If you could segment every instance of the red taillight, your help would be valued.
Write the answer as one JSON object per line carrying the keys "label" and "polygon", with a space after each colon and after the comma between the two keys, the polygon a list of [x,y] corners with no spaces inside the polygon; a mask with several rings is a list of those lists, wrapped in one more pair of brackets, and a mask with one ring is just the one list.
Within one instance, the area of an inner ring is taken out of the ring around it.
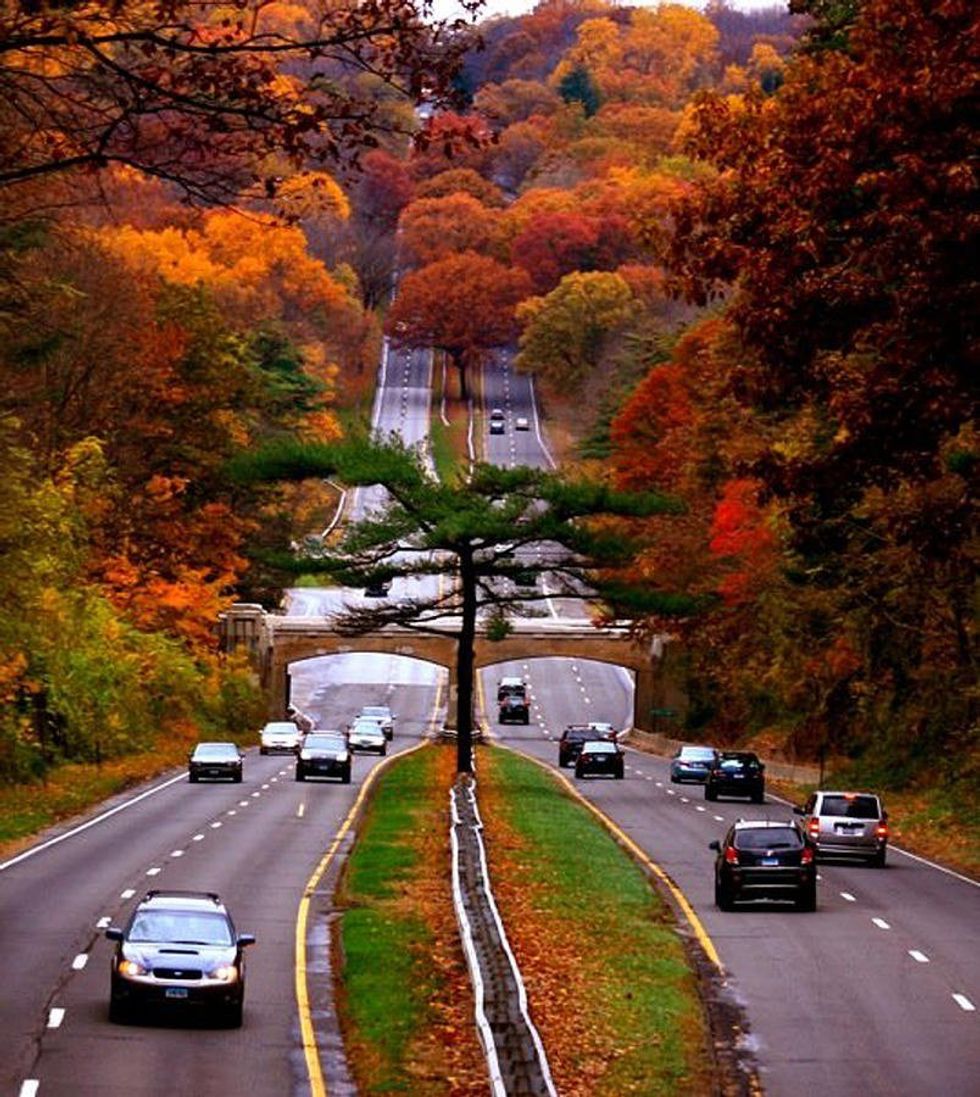
{"label": "red taillight", "polygon": [[888,828],[887,823],[881,822],[877,824],[875,832],[877,838],[883,839],[888,837]]}
{"label": "red taillight", "polygon": [[814,862],[814,852],[811,846],[804,846],[801,855],[801,865],[808,865]]}
{"label": "red taillight", "polygon": [[820,825],[818,819],[814,818],[809,821],[807,828],[810,837],[815,838],[819,835]]}
{"label": "red taillight", "polygon": [[724,858],[726,863],[731,864],[739,864],[739,856],[738,852],[735,848],[730,846],[731,847],[726,847]]}

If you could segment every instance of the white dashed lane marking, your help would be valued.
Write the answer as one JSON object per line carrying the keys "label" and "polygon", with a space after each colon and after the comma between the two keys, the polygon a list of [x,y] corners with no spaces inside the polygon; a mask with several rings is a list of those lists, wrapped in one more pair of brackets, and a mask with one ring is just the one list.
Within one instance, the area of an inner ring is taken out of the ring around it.
{"label": "white dashed lane marking", "polygon": [[302,818],[305,813],[305,803],[299,803],[297,810],[297,817]]}
{"label": "white dashed lane marking", "polygon": [[696,811],[701,812],[705,812],[706,808],[702,806],[695,805],[695,807]]}
{"label": "white dashed lane marking", "polygon": [[976,1008],[972,1001],[964,995],[959,993],[953,993],[952,997],[963,1011],[971,1012],[975,1011]]}
{"label": "white dashed lane marking", "polygon": [[104,916],[97,921],[96,928],[103,929],[107,927],[111,924],[111,918],[108,916]]}
{"label": "white dashed lane marking", "polygon": [[210,824],[211,829],[219,829],[222,825],[222,821],[215,821]]}
{"label": "white dashed lane marking", "polygon": [[850,893],[846,892],[841,892],[840,894],[842,898],[849,902],[856,902],[856,897]]}
{"label": "white dashed lane marking", "polygon": [[65,1008],[54,1007],[50,1010],[47,1025],[48,1028],[54,1029],[60,1027],[64,1019],[65,1013]]}
{"label": "white dashed lane marking", "polygon": [[120,899],[127,900],[131,898],[135,895],[135,889],[125,889],[120,895]]}
{"label": "white dashed lane marking", "polygon": [[18,1097],[36,1097],[40,1084],[39,1080],[33,1079],[28,1079],[23,1082],[20,1089]]}
{"label": "white dashed lane marking", "polygon": [[927,955],[920,951],[915,949],[908,950],[909,956],[919,963],[928,963],[929,959]]}
{"label": "white dashed lane marking", "polygon": [[883,930],[889,930],[891,927],[889,923],[883,919],[876,917],[872,919],[872,923],[877,927]]}
{"label": "white dashed lane marking", "polygon": [[170,854],[171,858],[179,858],[183,856],[185,852],[181,849],[176,850],[172,850]]}
{"label": "white dashed lane marking", "polygon": [[71,965],[72,969],[78,971],[84,969],[88,961],[88,953],[80,953],[75,956]]}
{"label": "white dashed lane marking", "polygon": [[146,875],[149,876],[156,876],[163,870],[159,867],[155,866],[147,870]]}
{"label": "white dashed lane marking", "polygon": [[714,815],[713,818],[716,821],[720,822],[724,822],[724,817],[723,817],[719,815]]}
{"label": "white dashed lane marking", "polygon": [[192,841],[197,842],[202,841],[205,837],[203,833],[199,833],[192,836]]}

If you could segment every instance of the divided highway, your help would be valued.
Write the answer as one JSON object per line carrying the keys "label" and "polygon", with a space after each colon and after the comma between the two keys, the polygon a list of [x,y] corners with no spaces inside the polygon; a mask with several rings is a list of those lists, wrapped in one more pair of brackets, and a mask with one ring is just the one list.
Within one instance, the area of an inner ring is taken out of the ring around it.
{"label": "divided highway", "polygon": [[[0,865],[0,1094],[45,1097],[204,1097],[211,1094],[306,1095],[309,1091],[294,991],[294,939],[299,898],[377,759],[357,756],[351,785],[294,782],[291,757],[260,757],[254,747],[247,754],[243,784],[189,783],[182,772],[103,806],[104,817]],[[670,786],[666,762],[628,749],[625,781],[579,781],[576,785],[678,883],[720,952],[730,988],[751,1022],[750,1041],[769,1097],[932,1097],[973,1097],[980,1087],[980,890],[975,884],[894,850],[886,870],[823,864],[815,914],[773,908],[724,914],[713,907],[710,842],[738,815],[787,816],[789,807],[770,798],[763,808],[734,801],[707,803],[697,786]],[[120,920],[140,893],[152,886],[218,890],[243,932],[255,932],[259,943],[250,951],[244,1027],[240,1030],[161,1024],[120,1027],[107,1022],[109,944],[102,936],[103,925]],[[565,723],[594,719],[625,726],[633,709],[630,677],[617,667],[569,660],[540,660],[495,667],[481,674],[489,727],[505,744],[555,765],[558,735]],[[433,667],[397,657],[352,654],[295,665],[292,698],[323,726],[343,726],[362,704],[389,703],[398,715],[392,750],[406,749],[428,732],[442,700],[441,677]],[[487,374],[487,405],[506,409],[507,432],[483,439],[488,458],[503,463],[549,464],[538,438],[529,381],[497,365]],[[389,355],[375,424],[420,441],[428,424],[430,357],[416,351]],[[534,699],[530,726],[495,725],[495,679],[514,672],[527,676]],[[290,612],[320,615],[362,592],[291,591]],[[546,602],[551,615],[583,616],[574,598]],[[531,418],[530,431],[513,430],[517,414]],[[397,579],[390,596],[406,596]]]}

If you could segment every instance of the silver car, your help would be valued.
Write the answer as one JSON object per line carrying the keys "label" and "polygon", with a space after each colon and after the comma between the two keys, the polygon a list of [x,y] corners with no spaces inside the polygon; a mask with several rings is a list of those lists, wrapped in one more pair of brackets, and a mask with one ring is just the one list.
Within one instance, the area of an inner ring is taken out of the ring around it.
{"label": "silver car", "polygon": [[387,741],[383,729],[375,720],[367,718],[357,718],[350,726],[348,730],[348,742],[351,752],[360,751],[377,753],[383,755],[387,753]]}
{"label": "silver car", "polygon": [[299,746],[300,734],[296,724],[292,720],[287,721],[273,721],[268,723],[263,727],[260,737],[260,754],[265,755],[272,753],[294,753]]}
{"label": "silver car", "polygon": [[389,706],[383,705],[370,705],[362,707],[357,719],[368,719],[373,720],[381,726],[386,739],[391,740],[393,736],[394,722],[396,715],[391,710]]}
{"label": "silver car", "polygon": [[819,855],[835,857],[859,858],[884,868],[889,835],[887,815],[878,796],[874,794],[845,791],[821,791],[812,793],[805,805],[793,810],[802,817],[807,837]]}

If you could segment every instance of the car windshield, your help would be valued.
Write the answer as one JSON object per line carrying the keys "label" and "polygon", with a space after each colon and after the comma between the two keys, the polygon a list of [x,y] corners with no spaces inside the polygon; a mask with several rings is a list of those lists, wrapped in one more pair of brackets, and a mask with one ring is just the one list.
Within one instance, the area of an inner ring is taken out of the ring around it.
{"label": "car windshield", "polygon": [[802,836],[794,827],[768,827],[756,829],[744,829],[736,832],[734,842],[735,848],[741,850],[790,849],[797,849],[802,847],[803,843]]}
{"label": "car windshield", "polygon": [[200,760],[213,760],[234,759],[238,758],[238,748],[231,744],[216,744],[199,744],[194,751],[194,758]]}
{"label": "car windshield", "polygon": [[304,749],[338,750],[342,750],[346,748],[346,743],[344,737],[340,735],[331,735],[309,734],[305,737],[304,745]]}
{"label": "car windshield", "polygon": [[361,715],[367,717],[382,717],[386,718],[390,716],[390,711],[387,707],[375,706],[367,706],[362,709]]}
{"label": "car windshield", "polygon": [[273,735],[294,734],[298,731],[295,724],[291,722],[274,722],[266,725],[262,733]]}
{"label": "car windshield", "polygon": [[682,747],[678,755],[681,760],[688,761],[708,761],[712,760],[714,756],[714,752],[712,748],[690,747]]}
{"label": "car windshield", "polygon": [[377,735],[381,732],[377,724],[372,720],[358,720],[353,726],[351,730],[357,734]]}
{"label": "car windshield", "polygon": [[148,910],[136,914],[128,935],[129,941],[136,943],[178,943],[220,946],[230,946],[233,942],[230,927],[225,917],[220,914],[194,911]]}
{"label": "car windshield", "polygon": [[603,741],[590,741],[583,746],[583,753],[602,754],[609,754],[618,752],[614,743]]}
{"label": "car windshield", "polygon": [[822,804],[819,811],[820,815],[861,819],[875,819],[879,817],[880,811],[877,797],[868,795],[857,795],[853,796],[839,795],[823,796]]}

